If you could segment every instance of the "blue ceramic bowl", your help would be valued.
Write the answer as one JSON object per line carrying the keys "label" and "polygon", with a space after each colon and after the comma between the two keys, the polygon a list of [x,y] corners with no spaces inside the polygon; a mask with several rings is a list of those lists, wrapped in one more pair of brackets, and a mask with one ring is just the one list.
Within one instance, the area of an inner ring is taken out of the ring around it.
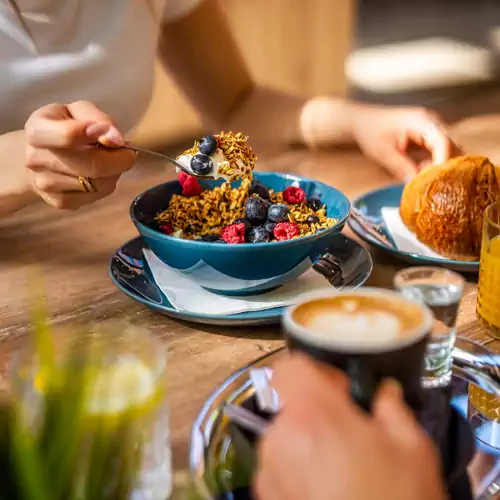
{"label": "blue ceramic bowl", "polygon": [[[275,288],[299,276],[312,267],[314,263],[326,250],[337,233],[341,231],[349,215],[350,203],[346,196],[336,189],[320,182],[287,174],[273,173],[255,173],[254,177],[273,190],[282,191],[290,185],[299,186],[305,191],[308,197],[314,195],[319,196],[327,208],[327,215],[340,221],[334,226],[307,237],[281,242],[229,245],[181,239],[166,235],[152,228],[154,217],[168,206],[170,198],[173,194],[180,194],[181,188],[177,181],[168,182],[152,188],[139,195],[133,202],[130,209],[131,218],[145,242],[162,261],[191,279],[206,289],[226,295],[241,295],[258,293]],[[223,183],[215,181],[201,181],[203,188],[213,188]]]}

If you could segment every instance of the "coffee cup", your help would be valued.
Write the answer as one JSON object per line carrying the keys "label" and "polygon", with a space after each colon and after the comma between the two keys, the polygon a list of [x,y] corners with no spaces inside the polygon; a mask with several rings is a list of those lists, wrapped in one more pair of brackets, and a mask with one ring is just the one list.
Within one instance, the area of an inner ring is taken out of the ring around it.
{"label": "coffee cup", "polygon": [[406,402],[416,411],[421,410],[422,396],[421,376],[423,372],[425,348],[434,320],[432,313],[425,305],[410,301],[395,291],[368,287],[357,290],[345,290],[299,297],[295,304],[287,309],[283,317],[284,334],[290,350],[302,352],[319,361],[343,370],[350,377],[352,398],[365,410],[370,411],[373,399],[381,380],[388,378],[396,379],[402,386]]}

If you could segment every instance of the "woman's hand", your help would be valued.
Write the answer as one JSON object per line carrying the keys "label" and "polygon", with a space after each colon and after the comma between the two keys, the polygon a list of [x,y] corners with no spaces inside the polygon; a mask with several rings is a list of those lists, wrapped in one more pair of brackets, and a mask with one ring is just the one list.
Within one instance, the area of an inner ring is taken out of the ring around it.
{"label": "woman's hand", "polygon": [[[440,164],[452,157],[462,153],[450,137],[446,128],[437,115],[423,108],[411,108],[369,105],[330,97],[309,100],[302,109],[300,122],[301,132],[307,145],[314,147],[330,147],[340,143],[356,142],[365,155],[383,166],[398,180],[407,181],[417,173],[419,169],[429,164]],[[416,146],[427,158],[423,161],[416,161],[408,155],[411,146]]]}
{"label": "woman's hand", "polygon": [[[406,108],[375,106],[352,103],[351,108],[351,124],[353,137],[366,156],[384,166],[399,180],[406,181],[415,175],[419,169],[429,164],[440,164],[452,157],[461,154],[460,150],[450,137],[446,128],[437,115],[423,108]],[[428,153],[431,158],[421,163],[413,160],[406,154],[412,144]]]}
{"label": "woman's hand", "polygon": [[374,500],[442,500],[446,499],[438,456],[432,442],[403,401],[399,385],[388,383],[382,387],[375,401],[372,415],[366,414],[350,399],[346,377],[339,372],[319,365],[301,355],[293,355],[278,366],[272,381],[283,401],[283,408],[263,438],[259,452],[259,467],[256,478],[255,488],[259,500],[357,500],[367,498]]}
{"label": "woman's hand", "polygon": [[85,101],[79,101],[67,105],[51,104],[39,109],[32,114],[25,125],[26,147],[26,160],[25,165],[32,173],[33,188],[47,203],[57,208],[68,209],[75,209],[103,198],[114,191],[121,174],[133,167],[136,157],[134,152],[123,149],[112,150],[94,147],[99,141],[110,148],[122,146],[124,140],[110,118],[93,104]]}

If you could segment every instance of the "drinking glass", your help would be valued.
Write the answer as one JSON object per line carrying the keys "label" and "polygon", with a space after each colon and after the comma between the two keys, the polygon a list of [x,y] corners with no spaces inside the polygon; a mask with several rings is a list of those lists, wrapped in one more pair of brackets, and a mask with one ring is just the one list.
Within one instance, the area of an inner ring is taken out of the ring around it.
{"label": "drinking glass", "polygon": [[469,397],[468,406],[468,418],[477,439],[494,448],[500,448],[500,401],[498,396],[489,393],[471,383],[468,392]]}
{"label": "drinking glass", "polygon": [[455,343],[456,333],[456,321],[466,281],[459,274],[442,268],[432,267],[415,267],[402,270],[396,274],[394,281],[396,289],[408,299],[423,303],[433,312],[435,320],[427,346],[424,361],[424,370],[422,383],[425,388],[434,388],[446,386],[451,380],[452,370],[452,351]]}
{"label": "drinking glass", "polygon": [[488,207],[485,212],[484,216],[479,278],[478,291],[477,313],[482,322],[487,328],[489,334],[495,338],[500,339],[500,202],[496,202]]}
{"label": "drinking glass", "polygon": [[[130,500],[164,500],[170,496],[172,489],[171,455],[168,413],[165,382],[166,354],[161,344],[147,330],[116,322],[107,322],[94,327],[90,335],[75,336],[70,333],[53,350],[54,360],[49,371],[39,350],[31,347],[17,354],[12,369],[13,386],[30,429],[36,431],[41,421],[47,394],[53,395],[52,390],[59,380],[82,377],[86,385],[81,405],[82,416],[71,413],[74,417],[63,421],[66,426],[75,426],[79,423],[85,438],[80,461],[82,472],[95,466],[108,468],[103,477],[103,488],[121,481],[126,482],[127,478],[117,477],[128,472],[115,465],[116,458],[131,455],[133,465],[129,470],[136,482],[132,483]],[[102,449],[89,447],[89,443],[100,443],[99,439],[114,446],[109,454],[102,456]],[[66,392],[64,381],[58,394],[69,397],[74,393]],[[82,356],[74,355],[81,350]],[[92,469],[99,474],[103,472]]]}

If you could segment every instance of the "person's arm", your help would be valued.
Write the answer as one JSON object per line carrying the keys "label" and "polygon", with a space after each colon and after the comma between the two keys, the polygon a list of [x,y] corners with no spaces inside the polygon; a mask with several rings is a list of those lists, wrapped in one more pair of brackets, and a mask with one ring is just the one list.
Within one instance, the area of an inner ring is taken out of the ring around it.
{"label": "person's arm", "polygon": [[[123,143],[123,139],[110,118],[90,102],[78,101],[66,105],[50,104],[37,110],[30,115],[24,130],[11,132],[0,136],[0,217],[10,214],[41,198],[47,203],[57,208],[73,210],[106,197],[113,192],[122,173],[132,168],[135,163],[136,154],[128,150],[119,148]],[[105,143],[108,148],[88,148],[97,142]],[[81,188],[84,180],[85,189]]]}
{"label": "person's arm", "polygon": [[227,24],[225,17],[216,0],[205,0],[191,13],[177,21],[162,23],[159,49],[160,57],[174,79],[200,113],[206,127],[212,133],[223,128],[241,131],[250,136],[253,144],[258,146],[267,142],[284,146],[299,142],[311,147],[329,147],[344,143],[357,143],[366,156],[381,164],[400,180],[411,178],[420,166],[405,153],[412,143],[431,153],[433,163],[441,163],[459,152],[450,139],[445,127],[437,116],[422,108],[400,108],[367,105],[331,96],[323,96],[308,98],[291,95],[260,87],[253,81]]}
{"label": "person's arm", "polygon": [[311,100],[260,87],[253,81],[219,5],[216,0],[206,0],[197,9],[180,20],[162,25],[159,49],[161,60],[179,86],[198,110],[207,129],[216,130],[224,128],[244,131],[258,142],[267,141],[279,142],[285,145],[298,142],[331,144],[354,141],[350,125],[345,122],[350,118],[345,108],[350,104],[339,98],[316,98]]}
{"label": "person's arm", "polygon": [[25,159],[26,143],[24,131],[15,131],[0,136],[0,217],[11,214],[23,208],[38,199],[38,197],[33,190],[30,176],[28,170],[24,168]]}

